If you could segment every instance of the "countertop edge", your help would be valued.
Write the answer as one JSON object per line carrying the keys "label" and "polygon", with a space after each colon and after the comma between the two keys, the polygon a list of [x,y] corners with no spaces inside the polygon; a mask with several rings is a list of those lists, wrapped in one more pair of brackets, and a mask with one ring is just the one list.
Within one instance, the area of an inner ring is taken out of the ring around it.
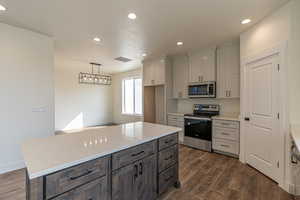
{"label": "countertop edge", "polygon": [[130,148],[138,145],[153,141],[166,136],[179,132],[183,129],[179,128],[178,127],[178,131],[162,134],[162,135],[140,141],[135,144],[132,144],[127,146],[123,146],[119,148],[115,148],[114,150],[110,151],[104,152],[97,154],[78,160],[60,165],[56,167],[50,168],[46,170],[43,170],[39,172],[35,173],[30,173],[30,172],[27,168],[29,179],[31,180],[37,178],[54,173],[64,169],[72,167],[98,158],[104,157],[111,154]]}
{"label": "countertop edge", "polygon": [[235,117],[225,116],[215,116],[211,118],[214,120],[222,120],[231,121],[235,121],[240,122],[240,121],[239,117]]}

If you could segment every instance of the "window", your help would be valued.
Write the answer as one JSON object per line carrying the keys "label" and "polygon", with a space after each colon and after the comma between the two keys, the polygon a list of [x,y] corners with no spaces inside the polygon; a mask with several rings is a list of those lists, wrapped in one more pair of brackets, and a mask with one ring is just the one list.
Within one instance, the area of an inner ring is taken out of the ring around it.
{"label": "window", "polygon": [[138,115],[142,115],[142,79],[140,78],[132,78],[130,79],[124,79],[122,82],[122,113],[125,114]]}

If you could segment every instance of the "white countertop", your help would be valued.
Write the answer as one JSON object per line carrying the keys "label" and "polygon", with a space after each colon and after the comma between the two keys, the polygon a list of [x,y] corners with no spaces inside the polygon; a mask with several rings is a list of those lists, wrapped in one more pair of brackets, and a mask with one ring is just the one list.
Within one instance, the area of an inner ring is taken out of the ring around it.
{"label": "white countertop", "polygon": [[128,148],[174,133],[181,131],[180,128],[142,122],[137,122],[102,128],[89,129],[62,135],[53,136],[45,138],[34,139],[27,141],[22,144],[22,151],[23,155],[30,179],[33,179],[42,176],[94,159]]}
{"label": "white countertop", "polygon": [[183,116],[186,114],[183,113],[168,113],[168,115],[179,116],[185,117]]}
{"label": "white countertop", "polygon": [[233,121],[240,121],[240,118],[238,113],[236,114],[223,114],[216,116],[212,117],[212,119],[224,120]]}
{"label": "white countertop", "polygon": [[290,126],[290,132],[293,139],[298,150],[299,152],[300,150],[300,124],[294,124]]}

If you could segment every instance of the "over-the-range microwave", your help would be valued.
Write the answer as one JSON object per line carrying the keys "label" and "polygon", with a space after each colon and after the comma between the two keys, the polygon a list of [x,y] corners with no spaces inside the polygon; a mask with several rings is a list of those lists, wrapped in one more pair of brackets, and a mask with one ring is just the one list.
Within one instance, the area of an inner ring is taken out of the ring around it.
{"label": "over-the-range microwave", "polygon": [[216,98],[216,82],[212,81],[210,82],[192,83],[189,84],[188,89],[188,94],[189,98]]}

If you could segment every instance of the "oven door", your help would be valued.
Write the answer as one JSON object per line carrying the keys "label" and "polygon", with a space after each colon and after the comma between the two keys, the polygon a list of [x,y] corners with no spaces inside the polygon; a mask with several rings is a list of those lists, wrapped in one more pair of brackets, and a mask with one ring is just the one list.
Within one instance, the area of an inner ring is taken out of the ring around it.
{"label": "oven door", "polygon": [[190,137],[196,138],[204,140],[211,141],[212,139],[212,123],[211,119],[197,119],[185,118],[185,136]]}

